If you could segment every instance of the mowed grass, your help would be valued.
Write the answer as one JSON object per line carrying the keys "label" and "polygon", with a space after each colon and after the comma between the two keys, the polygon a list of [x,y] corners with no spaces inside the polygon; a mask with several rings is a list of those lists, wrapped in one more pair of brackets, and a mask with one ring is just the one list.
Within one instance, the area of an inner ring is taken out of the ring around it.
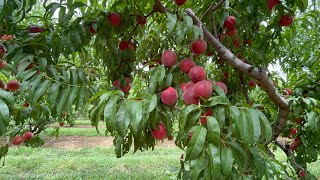
{"label": "mowed grass", "polygon": [[114,147],[106,148],[83,148],[79,150],[67,150],[47,148],[34,148],[21,147],[19,148],[12,148],[6,158],[6,165],[0,168],[0,179],[175,179],[179,169],[179,160],[182,152],[177,148],[157,148],[153,151],[138,152],[135,154],[130,153],[119,159],[115,157],[114,151]]}

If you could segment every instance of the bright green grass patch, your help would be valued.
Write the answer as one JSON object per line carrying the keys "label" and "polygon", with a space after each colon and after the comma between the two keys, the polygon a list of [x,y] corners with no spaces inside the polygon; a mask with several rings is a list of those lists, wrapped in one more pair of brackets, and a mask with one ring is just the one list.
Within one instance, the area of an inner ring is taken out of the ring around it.
{"label": "bright green grass patch", "polygon": [[[105,136],[105,134],[106,128],[99,128],[99,133],[97,132],[95,127],[89,128],[83,128],[69,127],[67,128],[59,128],[59,136],[84,136],[88,137],[97,136]],[[54,128],[49,128],[44,131],[44,134],[48,135],[57,130]]]}
{"label": "bright green grass patch", "polygon": [[106,148],[83,148],[79,150],[65,150],[46,148],[37,148],[35,149],[22,147],[20,148],[12,148],[6,158],[6,163],[4,167],[0,168],[0,179],[85,179],[175,179],[179,169],[179,160],[182,152],[177,148],[157,148],[153,151],[139,152],[135,154],[130,153],[119,159],[115,157],[114,151],[114,147]]}

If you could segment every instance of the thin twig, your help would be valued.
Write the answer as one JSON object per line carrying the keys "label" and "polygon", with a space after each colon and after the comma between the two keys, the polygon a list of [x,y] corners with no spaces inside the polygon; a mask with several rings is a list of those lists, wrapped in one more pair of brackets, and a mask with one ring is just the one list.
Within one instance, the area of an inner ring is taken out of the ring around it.
{"label": "thin twig", "polygon": [[200,19],[201,21],[205,15],[206,16],[210,9],[212,13],[216,11],[214,10],[216,10],[227,0],[221,0],[215,5],[212,4],[204,13]]}
{"label": "thin twig", "polygon": [[247,87],[244,81],[244,77],[243,73],[239,72],[239,78],[242,85],[243,93],[245,97],[248,104],[252,105],[253,103],[253,102],[249,97]]}
{"label": "thin twig", "polygon": [[212,34],[215,35],[213,36],[217,38],[218,37],[217,32],[216,25],[215,24],[214,13],[212,9],[211,10],[211,19],[210,24],[211,22],[211,26]]}

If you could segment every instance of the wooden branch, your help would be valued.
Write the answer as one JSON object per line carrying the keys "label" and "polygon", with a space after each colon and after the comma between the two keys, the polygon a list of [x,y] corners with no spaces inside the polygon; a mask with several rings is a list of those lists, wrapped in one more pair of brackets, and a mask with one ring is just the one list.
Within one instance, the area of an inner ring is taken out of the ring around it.
{"label": "wooden branch", "polygon": [[211,22],[211,30],[213,31],[211,31],[215,38],[217,38],[218,37],[217,32],[216,25],[215,24],[214,13],[211,9],[210,19],[211,17],[210,21],[211,19],[210,24]]}
{"label": "wooden branch", "polygon": [[[202,25],[202,28],[207,41],[213,48],[217,52],[218,56],[228,62],[228,63],[239,71],[252,77],[259,81],[261,85],[260,87],[264,90],[271,100],[279,107],[278,118],[273,127],[273,136],[272,141],[276,139],[285,127],[288,115],[289,115],[289,109],[288,102],[284,98],[280,96],[272,81],[269,79],[269,75],[267,71],[262,69],[257,68],[240,60],[216,38],[207,30],[205,26]],[[187,9],[186,14],[190,16],[193,20],[194,24],[202,24],[199,19],[191,9]]]}
{"label": "wooden branch", "polygon": [[286,155],[288,160],[298,175],[299,175],[299,171],[304,170],[300,165],[296,162],[293,150],[291,149],[289,145],[283,143],[279,140],[278,139],[274,141],[276,145],[282,149]]}
{"label": "wooden branch", "polygon": [[248,104],[251,105],[253,104],[253,102],[249,97],[247,88],[246,84],[244,80],[244,76],[243,73],[239,72],[239,78],[242,85],[243,93],[245,97]]}

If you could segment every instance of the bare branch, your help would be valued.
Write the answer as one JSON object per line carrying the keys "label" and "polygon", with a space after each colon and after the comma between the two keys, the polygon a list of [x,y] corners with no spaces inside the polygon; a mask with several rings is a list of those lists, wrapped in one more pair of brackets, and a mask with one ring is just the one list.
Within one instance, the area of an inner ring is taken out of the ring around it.
{"label": "bare branch", "polygon": [[210,13],[211,19],[210,23],[211,25],[211,30],[213,31],[211,31],[215,38],[216,37],[217,38],[218,37],[217,32],[216,26],[215,23],[214,14],[212,10],[211,11],[211,15]]}
{"label": "bare branch", "polygon": [[162,4],[160,0],[155,0],[155,5],[154,3],[153,9],[155,12],[164,13],[168,12],[167,11],[166,9]]}
{"label": "bare branch", "polygon": [[[240,60],[216,38],[207,30],[205,26],[202,27],[205,36],[207,40],[212,46],[215,50],[220,58],[221,58],[228,62],[228,63],[239,71],[252,77],[259,81],[261,85],[260,87],[264,90],[271,100],[279,107],[278,118],[276,122],[273,126],[273,136],[272,140],[276,139],[283,130],[286,124],[287,118],[289,113],[289,109],[288,102],[284,98],[280,96],[272,81],[269,79],[269,75],[267,71],[262,69],[257,68]],[[193,20],[195,24],[202,24],[199,19],[191,9],[187,9],[186,12]]]}

